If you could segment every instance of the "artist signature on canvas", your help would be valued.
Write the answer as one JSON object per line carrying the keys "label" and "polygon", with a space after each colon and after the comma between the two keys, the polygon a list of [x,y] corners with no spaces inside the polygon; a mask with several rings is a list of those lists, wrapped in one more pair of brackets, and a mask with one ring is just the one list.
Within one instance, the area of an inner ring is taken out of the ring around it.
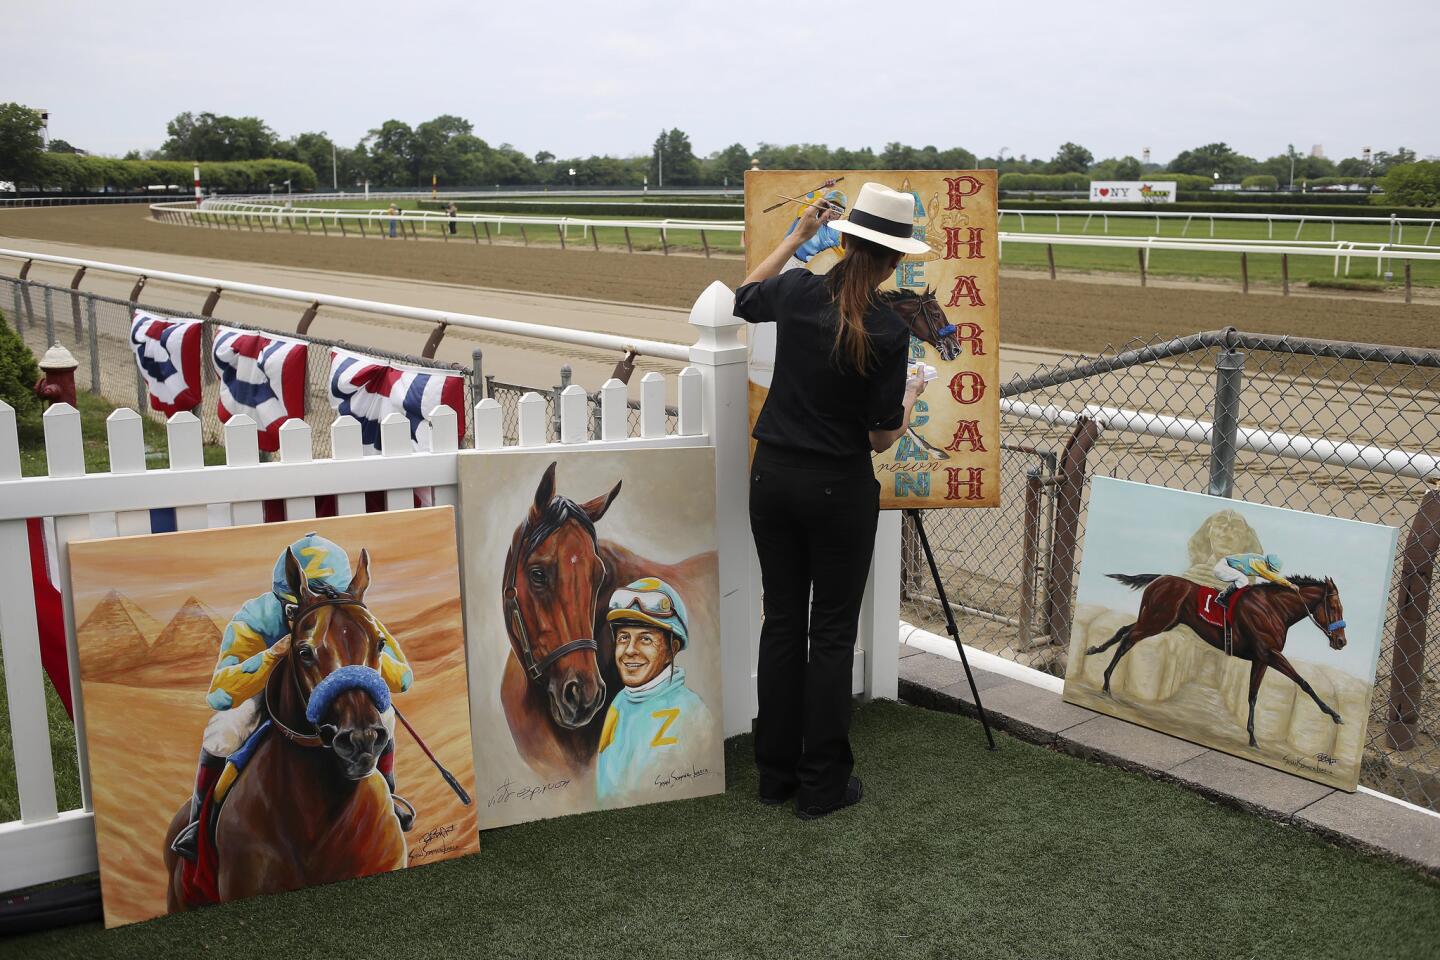
{"label": "artist signature on canvas", "polygon": [[460,848],[450,842],[450,838],[455,834],[457,827],[452,823],[433,828],[420,837],[417,846],[411,848],[408,855],[411,862],[419,861],[444,854],[458,852]]}
{"label": "artist signature on canvas", "polygon": [[1283,757],[1283,762],[1287,765],[1298,769],[1310,771],[1320,771],[1333,766],[1337,763],[1336,759],[1326,753],[1322,752],[1317,754],[1312,758],[1288,754]]}
{"label": "artist signature on canvas", "polygon": [[499,804],[504,804],[513,799],[524,800],[534,800],[548,793],[565,789],[572,782],[568,779],[563,779],[551,782],[539,784],[518,786],[512,781],[505,781],[496,789],[487,802],[487,807],[493,807]]}
{"label": "artist signature on canvas", "polygon": [[654,779],[655,787],[664,788],[692,780],[696,780],[710,774],[708,768],[697,768],[692,764],[688,770],[672,771],[668,774],[657,774]]}

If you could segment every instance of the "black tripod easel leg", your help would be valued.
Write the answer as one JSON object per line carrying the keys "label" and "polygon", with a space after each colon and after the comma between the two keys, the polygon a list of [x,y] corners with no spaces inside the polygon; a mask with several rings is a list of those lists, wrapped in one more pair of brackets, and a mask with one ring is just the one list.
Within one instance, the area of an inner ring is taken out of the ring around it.
{"label": "black tripod easel leg", "polygon": [[944,611],[948,631],[957,648],[990,750],[996,749],[992,731],[973,676],[943,584],[934,555],[924,528],[920,509],[911,509],[905,511],[912,521],[917,532],[932,575],[938,598]]}

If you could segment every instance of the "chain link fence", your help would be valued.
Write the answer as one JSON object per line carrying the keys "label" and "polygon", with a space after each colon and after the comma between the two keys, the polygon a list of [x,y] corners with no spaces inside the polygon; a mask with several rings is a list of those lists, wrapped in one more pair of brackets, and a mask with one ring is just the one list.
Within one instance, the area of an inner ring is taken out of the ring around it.
{"label": "chain link fence", "polygon": [[[926,526],[965,642],[1057,676],[1065,674],[1088,497],[1088,476],[1102,475],[1397,527],[1402,550],[1392,577],[1361,782],[1420,805],[1440,810],[1440,611],[1429,604],[1429,582],[1440,537],[1440,352],[1217,331],[1176,340],[1136,341],[1096,357],[1065,358],[1013,379],[1002,391],[1001,507],[991,510],[928,512]],[[946,629],[914,531],[908,521],[904,527],[903,616],[942,636]],[[1285,558],[1299,572],[1329,574],[1345,562],[1341,557]]]}

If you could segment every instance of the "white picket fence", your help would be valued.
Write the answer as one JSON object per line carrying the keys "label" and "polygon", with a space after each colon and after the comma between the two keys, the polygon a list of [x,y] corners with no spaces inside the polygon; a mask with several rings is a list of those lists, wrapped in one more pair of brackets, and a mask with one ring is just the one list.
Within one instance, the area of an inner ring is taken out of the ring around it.
{"label": "white picket fence", "polygon": [[[106,421],[111,471],[86,474],[79,413],[66,405],[53,406],[43,418],[48,475],[22,479],[14,410],[0,403],[0,629],[21,819],[0,824],[0,892],[85,873],[98,868],[66,544],[77,540],[149,533],[151,509],[174,508],[178,530],[261,523],[263,500],[284,499],[288,520],[315,517],[315,497],[336,495],[340,515],[364,513],[366,491],[385,490],[388,510],[411,509],[415,488],[431,488],[435,504],[456,504],[458,458],[506,456],[535,449],[624,451],[662,447],[714,446],[725,734],[745,732],[755,711],[754,683],[759,621],[759,578],[748,523],[748,420],[746,358],[730,291],[717,281],[698,298],[689,317],[698,337],[678,378],[679,414],[675,433],[666,435],[664,377],[649,372],[640,383],[640,436],[628,437],[626,385],[613,379],[599,389],[601,439],[589,439],[590,405],[585,389],[573,384],[560,395],[560,441],[547,444],[545,397],[531,393],[520,401],[518,443],[504,445],[499,403],[489,398],[474,406],[474,450],[458,450],[453,410],[440,406],[431,413],[433,449],[414,452],[406,419],[394,413],[382,423],[382,457],[362,457],[359,424],[343,416],[331,427],[332,457],[313,460],[309,425],[297,419],[282,426],[279,460],[260,462],[255,423],[236,416],[224,428],[224,465],[204,466],[200,423],[191,413],[176,414],[168,423],[169,468],[148,470],[140,414],[118,409]],[[82,801],[79,810],[58,810],[25,522],[34,516],[52,522],[64,612]],[[882,514],[876,557],[866,592],[856,659],[855,692],[867,696],[896,697],[899,620],[899,514]],[[575,343],[575,332],[549,327],[549,340]]]}

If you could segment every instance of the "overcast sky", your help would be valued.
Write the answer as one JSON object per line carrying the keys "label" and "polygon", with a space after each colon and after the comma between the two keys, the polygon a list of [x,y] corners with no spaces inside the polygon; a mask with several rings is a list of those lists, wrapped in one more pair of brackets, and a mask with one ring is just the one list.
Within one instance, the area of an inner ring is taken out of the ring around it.
{"label": "overcast sky", "polygon": [[1099,158],[1151,151],[1158,163],[1184,149],[1220,139],[1257,158],[1320,144],[1333,159],[1404,145],[1424,155],[1440,153],[1440,125],[1435,118],[1435,59],[1440,50],[1440,2],[1401,0],[1377,6],[1328,0],[1284,5],[1263,0],[1089,4],[1044,0],[1023,4],[944,2],[830,2],[777,12],[777,3],[505,2],[209,2],[0,0],[5,39],[0,97],[51,110],[50,134],[98,154],[159,147],[169,118],[184,110],[260,116],[282,137],[322,129],[349,146],[389,117],[414,124],[444,112],[462,115],[493,145],[508,141],[529,154],[647,153],[658,129],[680,127],[701,155],[735,142],[813,142],[879,149],[887,140],[1049,158],[1064,140],[1080,142]]}

